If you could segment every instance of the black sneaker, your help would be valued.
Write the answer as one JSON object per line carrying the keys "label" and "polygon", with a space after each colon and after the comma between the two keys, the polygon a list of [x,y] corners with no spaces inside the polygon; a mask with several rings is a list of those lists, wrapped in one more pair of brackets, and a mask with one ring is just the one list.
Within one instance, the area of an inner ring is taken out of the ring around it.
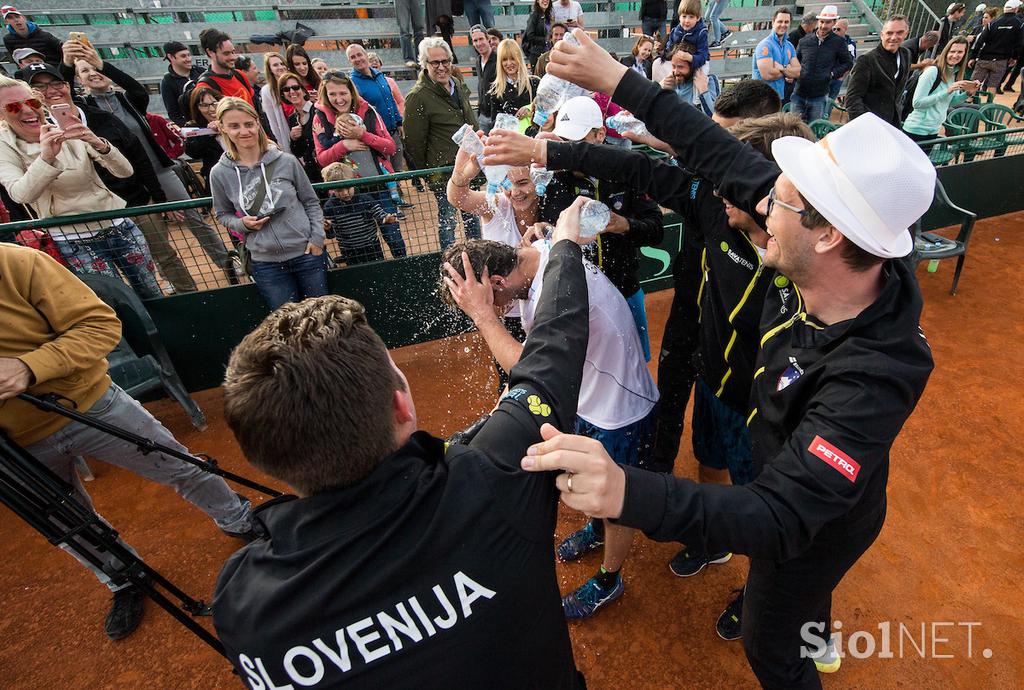
{"label": "black sneaker", "polygon": [[671,572],[679,577],[688,577],[693,576],[699,573],[710,564],[723,564],[729,561],[732,556],[732,552],[725,552],[709,555],[702,554],[698,555],[691,554],[688,550],[684,548],[672,560],[669,565]]}
{"label": "black sneaker", "polygon": [[142,619],[144,611],[144,594],[136,585],[132,584],[117,591],[113,595],[111,608],[107,615],[105,622],[105,631],[110,640],[120,640],[131,634],[139,625]]}
{"label": "black sneaker", "polygon": [[724,43],[729,36],[733,33],[731,30],[726,29],[719,38],[719,43]]}
{"label": "black sneaker", "polygon": [[1016,93],[1015,89],[1011,86],[1007,86],[1003,88],[1003,91],[1007,93]]}
{"label": "black sneaker", "polygon": [[733,592],[738,592],[738,596],[729,604],[719,618],[716,624],[716,630],[718,635],[723,639],[729,641],[737,640],[741,638],[741,621],[744,593],[744,589],[737,589]]}

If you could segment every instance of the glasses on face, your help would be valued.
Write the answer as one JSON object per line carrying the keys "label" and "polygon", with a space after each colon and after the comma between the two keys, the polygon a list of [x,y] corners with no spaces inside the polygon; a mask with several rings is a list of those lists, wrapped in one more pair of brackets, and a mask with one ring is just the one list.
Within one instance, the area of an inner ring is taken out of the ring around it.
{"label": "glasses on face", "polygon": [[781,207],[796,213],[802,217],[807,215],[807,211],[781,201],[776,198],[776,191],[773,186],[769,192],[768,197],[766,217],[771,217],[773,207],[777,204]]}
{"label": "glasses on face", "polygon": [[35,98],[30,98],[25,100],[9,102],[4,105],[4,109],[9,113],[13,115],[20,113],[24,106],[37,110],[42,108],[42,102]]}
{"label": "glasses on face", "polygon": [[281,93],[284,94],[289,92],[300,91],[305,91],[304,87],[300,85],[291,85],[285,86],[280,89]]}
{"label": "glasses on face", "polygon": [[427,64],[435,68],[446,67],[452,64],[452,59],[442,59],[440,60],[428,60]]}
{"label": "glasses on face", "polygon": [[54,80],[43,84],[35,84],[34,87],[40,91],[46,93],[52,91],[61,92],[67,84],[66,82]]}
{"label": "glasses on face", "polygon": [[215,109],[217,105],[216,101],[211,102],[203,102],[198,104],[199,109]]}

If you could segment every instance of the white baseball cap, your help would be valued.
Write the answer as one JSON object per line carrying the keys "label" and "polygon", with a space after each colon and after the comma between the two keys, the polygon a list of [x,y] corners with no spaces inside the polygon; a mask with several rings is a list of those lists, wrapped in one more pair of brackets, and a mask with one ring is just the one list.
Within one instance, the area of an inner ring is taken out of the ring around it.
{"label": "white baseball cap", "polygon": [[976,14],[977,13],[984,12],[987,8],[987,4],[985,3],[980,3],[975,9]]}
{"label": "white baseball cap", "polygon": [[827,20],[835,20],[839,18],[839,15],[837,7],[832,5],[825,5],[817,16],[818,19]]}
{"label": "white baseball cap", "polygon": [[1021,0],[1008,0],[1003,7],[1004,11],[1015,11],[1021,4]]}
{"label": "white baseball cap", "polygon": [[564,139],[575,141],[582,140],[593,129],[603,127],[604,124],[600,107],[592,98],[584,96],[577,96],[565,102],[561,107],[558,112],[554,129],[554,134]]}
{"label": "white baseball cap", "polygon": [[901,257],[910,253],[913,243],[909,228],[928,210],[934,195],[936,171],[928,157],[918,145],[898,130],[875,115],[868,113],[849,122],[816,143],[797,137],[784,137],[772,143],[772,153],[781,170],[814,208],[849,240],[871,254],[883,258]]}

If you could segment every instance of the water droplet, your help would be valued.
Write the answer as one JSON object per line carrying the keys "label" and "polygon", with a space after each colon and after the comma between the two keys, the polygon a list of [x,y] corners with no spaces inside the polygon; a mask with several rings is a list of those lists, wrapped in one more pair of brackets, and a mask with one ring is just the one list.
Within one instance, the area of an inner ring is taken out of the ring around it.
{"label": "water droplet", "polygon": [[469,353],[470,352],[470,348],[469,347],[465,347],[464,350],[465,353]]}

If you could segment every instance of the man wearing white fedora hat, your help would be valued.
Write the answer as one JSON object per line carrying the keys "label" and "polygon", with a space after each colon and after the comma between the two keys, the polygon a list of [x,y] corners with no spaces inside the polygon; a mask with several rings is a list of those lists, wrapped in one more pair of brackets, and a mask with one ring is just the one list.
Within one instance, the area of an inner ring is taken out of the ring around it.
{"label": "man wearing white fedora hat", "polygon": [[[832,590],[877,537],[884,521],[890,448],[923,391],[934,364],[918,323],[923,301],[910,268],[900,259],[913,249],[909,227],[929,208],[936,174],[925,154],[899,131],[868,113],[816,143],[788,136],[772,143],[775,164],[639,75],[633,75],[581,32],[575,32],[580,46],[557,46],[547,71],[587,88],[608,93],[675,149],[681,163],[716,186],[722,196],[756,218],[765,218],[770,237],[763,262],[795,285],[766,299],[748,423],[757,478],[742,486],[720,486],[617,467],[594,441],[542,427],[543,442],[532,447],[521,465],[529,471],[563,471],[555,481],[567,506],[641,530],[656,540],[679,541],[710,552],[726,550],[751,556],[742,620],[742,637],[748,661],[763,686],[774,688],[821,688],[817,671],[837,671],[840,658],[830,640]],[[484,152],[486,164],[507,163],[502,136],[490,137]],[[638,174],[638,184],[664,195],[652,164],[651,175]],[[534,156],[536,164],[547,164],[547,142],[540,141]]]}
{"label": "man wearing white fedora hat", "polygon": [[845,75],[853,66],[853,59],[847,48],[845,39],[835,34],[833,29],[839,17],[837,6],[826,5],[818,15],[818,26],[816,31],[803,37],[797,45],[797,59],[802,68],[791,98],[792,111],[808,122],[821,118],[825,110],[827,94],[832,81]]}

